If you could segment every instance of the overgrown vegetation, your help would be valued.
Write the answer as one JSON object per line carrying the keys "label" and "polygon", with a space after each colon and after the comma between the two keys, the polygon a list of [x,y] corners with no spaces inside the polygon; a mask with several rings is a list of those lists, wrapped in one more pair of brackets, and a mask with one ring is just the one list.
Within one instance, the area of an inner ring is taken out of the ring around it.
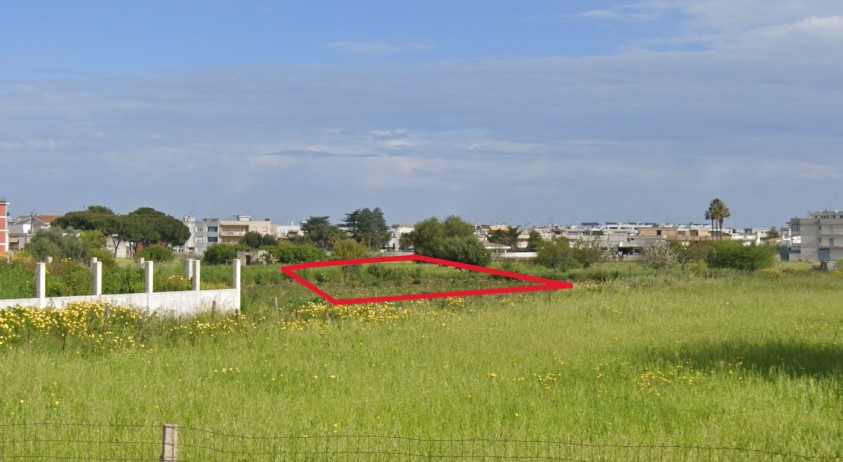
{"label": "overgrown vegetation", "polygon": [[[284,300],[299,296],[275,267],[244,267],[244,296],[264,292],[237,317],[163,318],[100,305],[81,304],[66,312],[34,310],[3,311],[4,344],[0,346],[1,422],[81,422],[158,425],[164,422],[254,436],[395,435],[443,439],[561,440],[592,444],[736,447],[834,459],[843,456],[843,321],[837,303],[843,280],[840,274],[810,271],[810,265],[782,265],[750,274],[701,266],[661,271],[642,265],[603,263],[567,274],[578,281],[573,290],[516,296],[493,296],[382,305],[332,307],[312,299],[288,306]],[[369,283],[408,278],[419,268],[417,290],[462,274],[420,264],[361,268]],[[227,267],[210,267],[202,274],[216,281],[229,271]],[[508,268],[558,274],[555,270],[513,263]],[[584,452],[577,459],[593,458],[600,453]],[[325,283],[349,285],[340,278]],[[282,302],[276,311],[272,297]]]}

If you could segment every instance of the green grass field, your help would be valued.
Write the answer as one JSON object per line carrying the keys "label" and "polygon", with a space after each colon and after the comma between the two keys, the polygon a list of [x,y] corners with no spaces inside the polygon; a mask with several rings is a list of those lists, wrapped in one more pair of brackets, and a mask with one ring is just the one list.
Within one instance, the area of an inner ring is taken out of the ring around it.
{"label": "green grass field", "polygon": [[[425,440],[559,441],[607,446],[680,446],[672,454],[677,459],[719,460],[766,459],[772,452],[832,459],[843,457],[843,276],[782,268],[753,275],[659,275],[608,265],[600,271],[627,276],[600,283],[586,281],[567,291],[509,296],[492,296],[337,309],[324,321],[325,307],[270,273],[259,282],[251,281],[243,298],[253,297],[242,317],[225,319],[147,320],[142,332],[132,328],[108,336],[95,329],[101,344],[81,336],[60,340],[56,332],[0,345],[0,425],[40,422],[154,426],[169,423],[237,435],[318,438],[358,435],[400,436]],[[630,453],[587,448],[564,457],[573,459],[630,458]],[[270,299],[298,296],[299,309],[275,311]],[[696,447],[753,449],[765,452],[725,454],[686,449]],[[119,337],[134,336],[133,341],[114,342]]]}

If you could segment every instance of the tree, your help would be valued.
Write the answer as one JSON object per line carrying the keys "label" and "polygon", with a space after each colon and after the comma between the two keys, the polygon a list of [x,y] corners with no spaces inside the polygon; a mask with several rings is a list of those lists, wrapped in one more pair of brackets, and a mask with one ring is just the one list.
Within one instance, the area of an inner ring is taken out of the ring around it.
{"label": "tree", "polygon": [[413,231],[407,234],[407,240],[412,243],[415,253],[422,255],[478,265],[485,265],[490,261],[491,257],[482,244],[474,235],[474,226],[464,221],[458,216],[449,216],[443,222],[434,216],[415,224]]}
{"label": "tree", "polygon": [[78,237],[87,245],[89,249],[103,249],[106,244],[106,238],[101,231],[96,229],[90,230],[83,230],[78,233]]}
{"label": "tree", "polygon": [[642,250],[643,254],[642,261],[651,268],[660,270],[668,268],[674,265],[677,261],[676,255],[670,243],[666,241],[655,241],[645,246]]}
{"label": "tree", "polygon": [[241,244],[251,248],[256,249],[267,246],[275,246],[279,240],[273,236],[267,234],[263,234],[253,231],[248,231],[239,242]]}
{"label": "tree", "polygon": [[540,242],[537,246],[537,256],[535,260],[537,264],[558,270],[567,271],[572,268],[580,265],[575,256],[574,249],[571,247],[569,239],[560,236],[553,239]]}
{"label": "tree", "polygon": [[398,243],[399,250],[404,251],[408,251],[412,248],[413,244],[412,237],[407,233],[403,233],[399,236]]}
{"label": "tree", "polygon": [[723,226],[725,219],[731,217],[730,211],[725,202],[718,198],[714,198],[711,202],[705,214],[706,218],[717,224],[717,236],[718,240],[722,239]]}
{"label": "tree", "polygon": [[537,230],[533,229],[529,234],[526,250],[530,252],[536,252],[539,246],[543,240],[541,233]]}
{"label": "tree", "polygon": [[70,259],[82,261],[88,258],[89,254],[89,249],[86,243],[80,239],[75,234],[69,233],[64,233],[58,228],[51,227],[39,230],[27,244],[25,248],[26,252],[38,259],[43,259],[47,257],[52,257],[58,259]]}
{"label": "tree", "polygon": [[380,249],[389,241],[390,235],[390,231],[381,209],[377,207],[372,210],[366,208],[356,210],[346,215],[343,225],[347,228],[353,239],[371,249]]}
{"label": "tree", "polygon": [[491,260],[491,256],[478,239],[473,236],[459,236],[455,237],[447,237],[438,245],[437,252],[433,257],[480,266],[485,266],[489,264]]}
{"label": "tree", "polygon": [[307,220],[302,223],[301,228],[306,238],[316,246],[327,250],[331,250],[334,242],[339,239],[344,239],[348,236],[344,231],[333,225],[331,225],[328,216],[310,216]]}
{"label": "tree", "polygon": [[510,246],[513,250],[517,248],[519,237],[522,231],[520,227],[514,226],[516,227],[510,227],[506,229],[495,229],[488,237],[488,241],[494,243]]}
{"label": "tree", "polygon": [[604,262],[608,259],[608,253],[607,249],[603,247],[600,240],[594,239],[587,240],[577,240],[573,246],[575,259],[586,269],[590,268],[594,264]]}
{"label": "tree", "polygon": [[704,261],[709,253],[710,247],[709,243],[705,242],[685,242],[677,240],[668,241],[675,256],[677,262],[683,270],[686,268],[687,264],[699,261]]}
{"label": "tree", "polygon": [[182,246],[190,237],[190,230],[182,221],[151,208],[147,207],[141,207],[126,215],[126,218],[129,222],[131,228],[130,233],[136,238],[133,239],[135,250],[138,242],[148,245],[162,243],[171,246]]}
{"label": "tree", "polygon": [[126,215],[117,215],[109,208],[98,205],[93,205],[82,211],[69,212],[53,222],[55,226],[66,229],[87,230],[98,230],[105,236],[111,238],[115,256],[120,243],[129,242],[132,248],[136,251],[138,242],[147,245],[162,243],[172,246],[183,245],[190,236],[190,231],[180,220],[148,207],[142,207]]}
{"label": "tree", "polygon": [[771,227],[767,233],[766,239],[775,239],[781,237],[781,235],[777,228],[775,226]]}

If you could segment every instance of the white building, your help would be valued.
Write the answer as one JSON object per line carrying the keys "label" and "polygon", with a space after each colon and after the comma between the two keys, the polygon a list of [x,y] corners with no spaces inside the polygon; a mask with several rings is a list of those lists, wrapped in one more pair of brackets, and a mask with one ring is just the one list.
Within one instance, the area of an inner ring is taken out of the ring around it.
{"label": "white building", "polygon": [[843,211],[833,210],[824,210],[815,212],[810,212],[808,218],[792,218],[788,223],[790,232],[791,244],[790,251],[786,254],[788,259],[792,260],[813,261],[826,261],[843,259]]}

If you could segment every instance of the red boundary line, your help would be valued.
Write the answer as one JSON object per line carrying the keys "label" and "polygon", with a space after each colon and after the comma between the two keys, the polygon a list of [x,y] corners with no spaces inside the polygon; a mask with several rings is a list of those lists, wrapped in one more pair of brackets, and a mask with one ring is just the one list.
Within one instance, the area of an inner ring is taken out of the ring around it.
{"label": "red boundary line", "polygon": [[[574,285],[568,282],[550,279],[467,264],[420,255],[407,255],[401,256],[380,257],[314,262],[282,266],[280,270],[332,304],[340,305],[440,298],[539,291],[569,289]],[[309,268],[352,265],[392,262],[399,261],[418,261],[474,271],[537,283],[542,285],[440,292],[356,298],[337,299],[297,274],[296,271]]]}

